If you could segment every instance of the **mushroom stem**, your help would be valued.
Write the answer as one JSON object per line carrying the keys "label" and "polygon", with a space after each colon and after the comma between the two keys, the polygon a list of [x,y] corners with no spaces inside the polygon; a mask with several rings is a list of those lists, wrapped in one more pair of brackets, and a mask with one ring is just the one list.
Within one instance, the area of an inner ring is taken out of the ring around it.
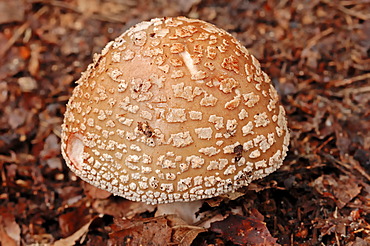
{"label": "mushroom stem", "polygon": [[195,215],[199,210],[203,203],[202,199],[197,201],[187,202],[179,202],[162,204],[158,204],[157,206],[157,210],[155,216],[167,215],[174,214],[176,215],[189,224],[194,224],[200,220],[200,216]]}

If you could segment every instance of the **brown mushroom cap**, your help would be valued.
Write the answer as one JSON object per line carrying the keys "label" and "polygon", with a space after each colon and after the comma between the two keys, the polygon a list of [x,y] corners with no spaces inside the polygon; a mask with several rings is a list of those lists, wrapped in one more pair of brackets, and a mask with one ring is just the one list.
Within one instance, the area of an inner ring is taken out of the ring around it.
{"label": "brown mushroom cap", "polygon": [[269,78],[261,69],[258,61],[233,37],[225,31],[203,21],[179,17],[155,19],[135,25],[105,47],[100,55],[96,55],[93,62],[79,79],[67,106],[62,133],[62,152],[68,167],[84,180],[96,186],[128,199],[152,204],[182,201],[190,201],[212,197],[235,190],[269,174],[281,166],[286,155],[289,138],[284,108],[280,105],[278,95]]}

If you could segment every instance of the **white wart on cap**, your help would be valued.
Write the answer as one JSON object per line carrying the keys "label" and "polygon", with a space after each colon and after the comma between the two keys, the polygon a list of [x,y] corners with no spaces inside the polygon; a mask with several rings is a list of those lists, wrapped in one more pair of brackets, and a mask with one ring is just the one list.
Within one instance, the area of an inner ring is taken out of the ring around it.
{"label": "white wart on cap", "polygon": [[155,19],[135,25],[105,47],[100,55],[95,55],[94,61],[83,74],[68,103],[63,126],[62,139],[62,152],[68,166],[82,179],[96,186],[128,199],[153,204],[197,200],[212,197],[235,190],[269,174],[281,166],[288,150],[289,134],[284,110],[279,101],[278,95],[269,78],[261,69],[258,61],[233,37],[225,31],[203,21],[179,17]]}

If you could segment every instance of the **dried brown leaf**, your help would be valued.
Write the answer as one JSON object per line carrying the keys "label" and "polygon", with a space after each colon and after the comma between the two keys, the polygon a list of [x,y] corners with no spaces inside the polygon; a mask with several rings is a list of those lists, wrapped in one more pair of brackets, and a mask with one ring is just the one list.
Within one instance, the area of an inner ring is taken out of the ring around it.
{"label": "dried brown leaf", "polygon": [[110,245],[126,245],[130,246],[139,245],[149,245],[158,246],[167,245],[171,243],[171,239],[172,229],[168,225],[168,220],[164,217],[157,217],[155,218],[140,219],[128,220],[116,219],[115,224],[111,226],[113,231],[109,236],[110,237],[109,241]]}
{"label": "dried brown leaf", "polygon": [[322,195],[329,198],[334,200],[339,208],[342,208],[360,193],[362,188],[354,177],[350,177],[342,175],[339,178],[333,175],[323,175],[313,181],[312,186]]}
{"label": "dried brown leaf", "polygon": [[88,230],[90,225],[93,220],[90,220],[89,222],[84,225],[79,229],[71,235],[65,238],[57,240],[53,245],[56,246],[71,246],[76,245],[76,241],[80,239],[85,235],[87,234]]}
{"label": "dried brown leaf", "polygon": [[191,245],[191,244],[196,237],[197,237],[199,233],[204,232],[207,230],[201,227],[188,225],[178,225],[171,228],[173,229],[172,242],[180,246],[186,246]]}
{"label": "dried brown leaf", "polygon": [[20,245],[21,239],[20,235],[21,231],[20,226],[16,223],[15,218],[12,214],[3,212],[5,213],[0,213],[0,245],[6,245],[13,246]]}
{"label": "dried brown leaf", "polygon": [[258,218],[254,217],[248,217],[237,215],[229,215],[225,220],[217,222],[212,223],[210,230],[219,233],[226,239],[238,245],[280,245],[276,243],[276,239],[272,237],[265,223]]}
{"label": "dried brown leaf", "polygon": [[11,113],[9,112],[8,111],[9,115],[8,122],[12,129],[15,129],[24,124],[26,120],[29,112],[24,109],[20,108],[15,108]]}
{"label": "dried brown leaf", "polygon": [[21,21],[24,19],[25,13],[25,5],[23,1],[24,0],[13,0],[11,1],[0,1],[0,24],[8,23],[16,21]]}
{"label": "dried brown leaf", "polygon": [[130,219],[142,213],[147,212],[153,212],[156,207],[154,205],[150,205],[145,203],[137,202],[132,201],[121,198],[115,198],[113,197],[109,199],[95,200],[92,205],[92,206],[98,213],[110,215],[116,217]]}
{"label": "dried brown leaf", "polygon": [[88,208],[84,205],[80,205],[72,211],[60,215],[58,219],[62,235],[65,237],[69,236],[73,234],[77,231],[84,225],[88,223],[91,219],[91,214],[89,214]]}

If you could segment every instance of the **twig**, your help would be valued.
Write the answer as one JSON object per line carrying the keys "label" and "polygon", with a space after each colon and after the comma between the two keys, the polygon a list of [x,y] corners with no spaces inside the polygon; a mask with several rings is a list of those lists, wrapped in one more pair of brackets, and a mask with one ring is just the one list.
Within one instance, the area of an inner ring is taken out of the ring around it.
{"label": "twig", "polygon": [[322,148],[326,146],[329,142],[333,140],[335,138],[332,136],[330,137],[324,142],[317,147],[313,152],[313,153],[317,154],[317,152],[321,151]]}
{"label": "twig", "polygon": [[366,173],[366,171],[359,165],[354,165],[348,164],[338,160],[329,154],[326,153],[322,151],[320,151],[319,154],[326,158],[328,160],[332,162],[333,163],[345,168],[346,169],[350,172],[354,169],[358,171],[363,177],[367,179],[367,181],[370,181],[370,175]]}
{"label": "twig", "polygon": [[[326,36],[330,34],[335,30],[331,27],[319,33],[310,39],[308,40],[307,45],[304,49],[305,50],[307,50],[311,48],[316,45],[319,40]],[[304,52],[303,50],[302,53]]]}
{"label": "twig", "polygon": [[[30,23],[28,22],[26,22],[20,26],[14,33],[13,35],[7,42],[4,46],[0,48],[0,58],[4,58],[3,57],[5,54],[14,44],[22,35],[27,29],[30,25]],[[36,11],[35,17],[38,18],[46,12],[47,8],[48,7],[42,7],[37,13]]]}
{"label": "twig", "polygon": [[327,87],[339,87],[348,85],[353,83],[359,81],[367,79],[370,79],[370,73],[365,73],[367,74],[362,74],[354,77],[341,80],[337,80],[329,82],[327,85]]}
{"label": "twig", "polygon": [[367,0],[341,0],[341,2],[340,2],[342,6],[354,5],[359,4],[369,4],[369,1]]}
{"label": "twig", "polygon": [[356,11],[349,9],[345,7],[341,4],[337,2],[334,2],[330,0],[320,0],[324,3],[339,10],[340,11],[346,14],[357,18],[362,20],[366,20],[370,19],[370,14],[366,14]]}
{"label": "twig", "polygon": [[13,35],[7,42],[0,50],[0,58],[2,58],[5,54],[13,45],[20,37],[26,30],[29,26],[29,23],[27,22],[23,24],[17,29],[16,30]]}
{"label": "twig", "polygon": [[330,96],[343,97],[350,95],[355,95],[365,93],[370,93],[370,86],[364,86],[366,87],[354,88],[346,88],[342,90],[336,92],[328,90],[327,90],[324,92],[323,93]]}
{"label": "twig", "polygon": [[10,155],[12,156],[0,155],[0,162],[7,163],[19,163],[19,161],[14,154]]}
{"label": "twig", "polygon": [[[71,5],[62,1],[58,1],[54,0],[50,1],[51,0],[28,0],[28,2],[35,3],[41,3],[53,6],[54,7],[56,7],[69,10],[79,14],[84,14],[84,13]],[[123,23],[123,20],[114,17],[96,14],[92,14],[88,16],[96,20],[101,21],[115,23]]]}

